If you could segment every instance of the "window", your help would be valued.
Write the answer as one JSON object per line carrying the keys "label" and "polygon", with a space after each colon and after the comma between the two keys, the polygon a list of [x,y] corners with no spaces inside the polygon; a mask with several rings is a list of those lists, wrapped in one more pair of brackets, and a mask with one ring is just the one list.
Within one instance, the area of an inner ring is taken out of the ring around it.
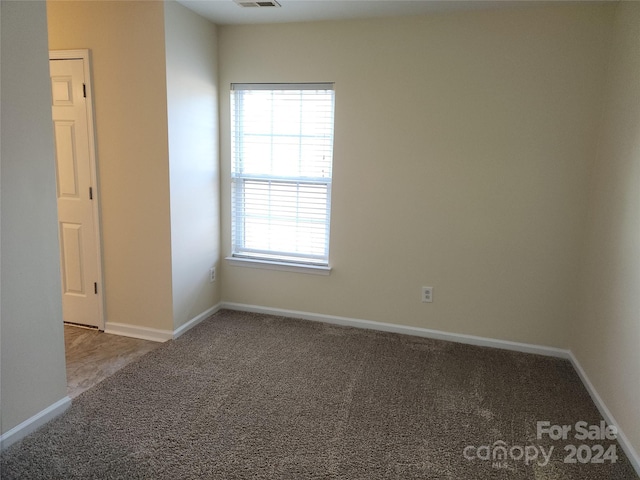
{"label": "window", "polygon": [[328,266],[334,118],[334,84],[233,84],[231,92],[232,134],[232,256],[236,258],[307,265]]}

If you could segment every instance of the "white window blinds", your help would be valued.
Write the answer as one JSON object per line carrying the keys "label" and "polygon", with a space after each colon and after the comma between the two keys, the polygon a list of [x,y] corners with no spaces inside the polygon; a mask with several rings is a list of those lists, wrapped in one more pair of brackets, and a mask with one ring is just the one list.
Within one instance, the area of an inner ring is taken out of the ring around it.
{"label": "white window blinds", "polygon": [[232,142],[232,256],[275,261],[319,265],[328,265],[334,115],[334,95],[333,84],[233,84],[231,90]]}

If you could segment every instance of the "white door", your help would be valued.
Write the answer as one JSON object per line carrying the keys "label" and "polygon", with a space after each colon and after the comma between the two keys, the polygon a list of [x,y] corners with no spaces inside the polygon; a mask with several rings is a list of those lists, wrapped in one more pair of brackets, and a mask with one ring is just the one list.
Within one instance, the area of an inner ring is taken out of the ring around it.
{"label": "white door", "polygon": [[57,182],[57,197],[61,266],[63,306],[63,320],[67,322],[104,328],[102,316],[100,288],[101,278],[99,236],[97,210],[94,206],[97,191],[94,182],[94,157],[91,153],[93,129],[89,125],[93,120],[87,107],[85,69],[87,62],[81,59],[50,59],[50,68],[52,91],[52,112],[54,129]]}

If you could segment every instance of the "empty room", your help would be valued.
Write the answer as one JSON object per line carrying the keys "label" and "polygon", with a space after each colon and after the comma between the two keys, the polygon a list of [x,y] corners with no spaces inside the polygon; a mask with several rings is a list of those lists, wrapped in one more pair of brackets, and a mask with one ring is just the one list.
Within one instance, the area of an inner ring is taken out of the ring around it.
{"label": "empty room", "polygon": [[[177,478],[248,479],[638,479],[640,471],[640,11],[640,1],[543,2],[334,0],[1,1],[0,479]],[[73,371],[102,369],[91,354],[126,344],[114,366],[79,390]],[[69,331],[77,333],[72,342],[84,360],[71,359]],[[112,346],[88,344],[88,334]]]}

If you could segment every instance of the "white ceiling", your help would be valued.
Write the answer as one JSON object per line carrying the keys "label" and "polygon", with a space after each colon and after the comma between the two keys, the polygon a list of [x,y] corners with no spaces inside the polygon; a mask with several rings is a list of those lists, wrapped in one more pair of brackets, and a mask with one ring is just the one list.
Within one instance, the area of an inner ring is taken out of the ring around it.
{"label": "white ceiling", "polygon": [[219,25],[234,24],[274,23],[382,17],[387,16],[404,16],[456,10],[492,9],[548,3],[558,4],[566,2],[550,1],[470,0],[278,0],[282,7],[256,7],[242,8],[232,0],[177,0],[185,6]]}

